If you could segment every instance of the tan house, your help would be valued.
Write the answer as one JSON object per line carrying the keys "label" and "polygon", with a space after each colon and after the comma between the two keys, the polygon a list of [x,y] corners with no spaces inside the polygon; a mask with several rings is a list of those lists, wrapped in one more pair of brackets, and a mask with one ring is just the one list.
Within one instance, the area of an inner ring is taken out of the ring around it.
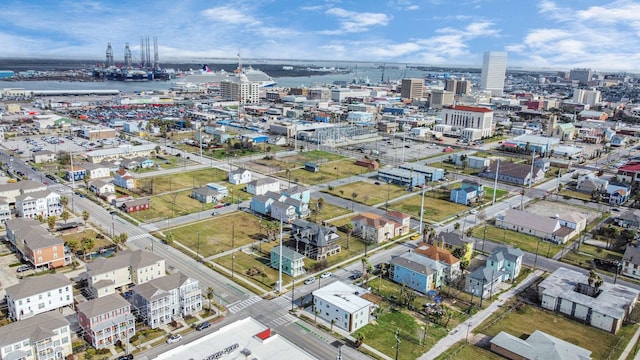
{"label": "tan house", "polygon": [[350,220],[353,227],[353,233],[367,241],[378,243],[389,240],[404,233],[405,235],[409,230],[410,216],[396,211],[385,214],[385,216],[367,212],[356,216]]}

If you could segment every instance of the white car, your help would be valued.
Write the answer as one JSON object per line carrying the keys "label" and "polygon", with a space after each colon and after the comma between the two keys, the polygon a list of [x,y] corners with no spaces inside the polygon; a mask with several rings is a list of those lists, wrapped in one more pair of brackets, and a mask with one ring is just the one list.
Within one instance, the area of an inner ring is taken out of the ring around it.
{"label": "white car", "polygon": [[182,338],[183,337],[179,334],[175,334],[168,338],[166,342],[167,344],[171,344],[180,341]]}
{"label": "white car", "polygon": [[332,276],[332,273],[330,272],[325,272],[321,274],[320,277],[320,278],[325,279],[323,278],[328,278]]}
{"label": "white car", "polygon": [[316,279],[314,278],[316,277],[313,277],[306,279],[304,282],[305,285],[308,285],[314,283]]}
{"label": "white car", "polygon": [[471,213],[469,214],[474,214],[474,215],[478,213],[479,212],[475,209],[471,209],[469,212]]}

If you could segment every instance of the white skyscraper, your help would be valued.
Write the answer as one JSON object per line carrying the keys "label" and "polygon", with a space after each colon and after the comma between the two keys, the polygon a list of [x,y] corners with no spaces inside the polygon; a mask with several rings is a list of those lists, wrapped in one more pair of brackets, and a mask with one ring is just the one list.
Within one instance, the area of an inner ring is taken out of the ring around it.
{"label": "white skyscraper", "polygon": [[502,95],[504,88],[504,82],[506,74],[507,54],[506,52],[484,52],[483,63],[480,82],[480,90],[490,90],[492,95]]}

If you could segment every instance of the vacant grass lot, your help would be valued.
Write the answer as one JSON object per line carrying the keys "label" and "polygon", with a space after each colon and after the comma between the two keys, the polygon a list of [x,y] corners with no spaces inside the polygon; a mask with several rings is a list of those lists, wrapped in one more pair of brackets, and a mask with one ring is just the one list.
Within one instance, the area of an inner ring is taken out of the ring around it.
{"label": "vacant grass lot", "polygon": [[190,197],[192,190],[186,190],[177,192],[150,197],[150,202],[151,206],[148,210],[130,213],[129,215],[140,221],[149,222],[186,215],[188,214],[213,208],[216,204],[212,203],[208,204],[204,204]]}
{"label": "vacant grass lot", "polygon": [[[234,273],[251,280],[266,291],[272,290],[275,286],[278,279],[278,271],[270,267],[270,251],[275,246],[279,246],[279,241],[273,241],[260,244],[261,251],[256,250],[248,253],[243,251],[236,251],[232,260],[232,254],[213,260],[220,265],[230,270],[232,269],[232,263]],[[291,277],[283,273],[283,284],[287,284],[291,281]]]}
{"label": "vacant grass lot", "polygon": [[486,360],[501,360],[505,358],[487,349],[482,348],[471,344],[467,344],[465,341],[461,341],[453,346],[436,358],[436,360],[446,360],[450,359],[463,360],[477,360],[481,359]]}
{"label": "vacant grass lot", "polygon": [[374,205],[384,203],[389,199],[393,199],[407,193],[403,187],[391,184],[385,184],[377,185],[366,182],[360,181],[341,186],[335,187],[331,190],[321,190],[324,192],[350,200],[352,200],[352,194],[354,193],[358,194],[354,201],[371,206]]}
{"label": "vacant grass lot", "polygon": [[[174,241],[178,242],[190,249],[195,250],[199,248],[199,252],[202,257],[208,257],[232,249],[232,228],[235,223],[235,236],[234,247],[237,247],[252,243],[259,238],[259,218],[242,211],[238,211],[230,214],[213,217],[204,221],[174,228],[164,233],[171,232],[174,237]],[[198,243],[198,233],[200,234],[199,239]],[[178,245],[177,249],[182,249]],[[263,235],[265,230],[263,226]]]}
{"label": "vacant grass lot", "polygon": [[137,180],[137,187],[151,194],[159,194],[172,191],[204,186],[208,183],[213,182],[225,182],[227,178],[227,172],[214,168],[191,171],[143,178]]}
{"label": "vacant grass lot", "polygon": [[[536,249],[538,246],[538,255],[546,257],[550,257],[559,252],[563,247],[550,242],[541,240],[536,237],[515,231],[502,229],[491,225],[486,225],[486,239],[492,241],[509,245],[531,253],[536,253]],[[476,227],[473,231],[472,236],[480,239],[484,239],[484,225]],[[538,241],[540,241],[539,248],[538,245]]]}
{"label": "vacant grass lot", "polygon": [[91,250],[87,251],[87,253],[98,251],[102,247],[106,247],[114,245],[110,240],[104,237],[100,239],[97,238],[98,234],[95,230],[91,229],[86,229],[86,230],[72,234],[63,235],[62,238],[65,243],[72,241],[76,241],[80,246],[83,239],[88,238],[94,238],[94,245]]}
{"label": "vacant grass lot", "polygon": [[561,197],[562,196],[579,199],[584,200],[591,201],[592,197],[591,194],[584,193],[577,191],[576,191],[564,189],[560,192]]}
{"label": "vacant grass lot", "polygon": [[374,322],[358,330],[355,334],[360,333],[364,335],[364,343],[371,346],[393,358],[395,357],[395,349],[396,341],[395,334],[398,329],[401,340],[399,348],[399,355],[398,359],[415,359],[427,349],[419,344],[417,339],[421,338],[424,331],[413,316],[405,312],[392,310],[384,313]]}
{"label": "vacant grass lot", "polygon": [[562,258],[562,261],[579,266],[584,268],[591,269],[591,261],[597,258],[615,261],[622,259],[622,254],[595,246],[587,244],[581,244],[578,252],[571,251],[567,251]]}
{"label": "vacant grass lot", "polygon": [[[448,194],[440,192],[430,192],[425,193],[424,202],[424,220],[430,222],[438,222],[446,219],[459,213],[469,210],[467,206],[450,202]],[[390,204],[391,209],[400,211],[408,214],[415,218],[419,219],[420,215],[422,198],[419,194]]]}
{"label": "vacant grass lot", "polygon": [[304,184],[314,185],[334,180],[345,178],[370,172],[371,170],[361,166],[355,165],[355,161],[346,159],[344,160],[339,160],[326,163],[320,164],[319,171],[315,173],[299,168],[291,170],[289,175],[287,175],[286,171],[276,173],[275,175],[283,179]]}
{"label": "vacant grass lot", "polygon": [[310,219],[315,222],[325,221],[333,218],[351,213],[351,210],[336,206],[329,203],[325,201],[323,205],[321,210],[314,214],[315,209],[317,209],[317,200],[312,200],[309,206],[312,212]]}
{"label": "vacant grass lot", "polygon": [[[476,331],[493,337],[501,331],[505,331],[514,336],[519,337],[532,334],[534,330],[539,330],[568,342],[592,351],[592,359],[617,359],[638,325],[624,326],[620,332],[616,335],[591,327],[537,307],[525,304],[524,310],[518,311],[514,310],[506,314],[504,318],[492,324],[503,311],[494,314],[476,329]],[[506,305],[501,309],[507,309]],[[625,339],[618,343],[621,338]]]}

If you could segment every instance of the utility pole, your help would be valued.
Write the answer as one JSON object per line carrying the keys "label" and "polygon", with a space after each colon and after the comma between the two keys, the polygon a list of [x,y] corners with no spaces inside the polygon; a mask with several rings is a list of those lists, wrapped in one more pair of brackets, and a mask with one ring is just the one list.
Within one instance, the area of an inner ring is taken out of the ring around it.
{"label": "utility pole", "polygon": [[279,263],[278,268],[279,272],[277,285],[277,289],[278,293],[281,293],[282,289],[282,260],[283,242],[282,219],[281,217],[280,226],[280,234],[279,255]]}
{"label": "utility pole", "polygon": [[423,230],[423,224],[424,204],[424,199],[426,188],[426,184],[427,183],[423,184],[422,195],[421,204],[420,217],[419,228],[419,232],[420,236],[422,236]]}
{"label": "utility pole", "polygon": [[529,182],[529,188],[530,190],[533,182],[534,172],[534,165],[535,153],[535,149],[533,152],[532,150],[531,168],[531,178]]}
{"label": "utility pole", "polygon": [[398,360],[399,356],[399,346],[400,342],[399,329],[397,329],[395,333],[396,346],[395,347],[395,360]]}
{"label": "utility pole", "polygon": [[196,260],[199,261],[200,261],[199,253],[200,237],[200,231],[198,231],[197,234],[197,249]]}
{"label": "utility pole", "polygon": [[294,309],[295,291],[295,278],[293,278],[292,283],[292,287],[291,304],[291,310],[293,313]]}
{"label": "utility pole", "polygon": [[497,183],[499,171],[500,159],[498,159],[497,162],[496,169],[496,173],[494,181],[494,188],[492,200],[492,205],[495,204],[496,196]]}
{"label": "utility pole", "polygon": [[234,264],[235,256],[234,252],[235,244],[235,223],[232,223],[232,246],[231,253],[232,257],[231,270],[231,278],[235,277],[234,276]]}

